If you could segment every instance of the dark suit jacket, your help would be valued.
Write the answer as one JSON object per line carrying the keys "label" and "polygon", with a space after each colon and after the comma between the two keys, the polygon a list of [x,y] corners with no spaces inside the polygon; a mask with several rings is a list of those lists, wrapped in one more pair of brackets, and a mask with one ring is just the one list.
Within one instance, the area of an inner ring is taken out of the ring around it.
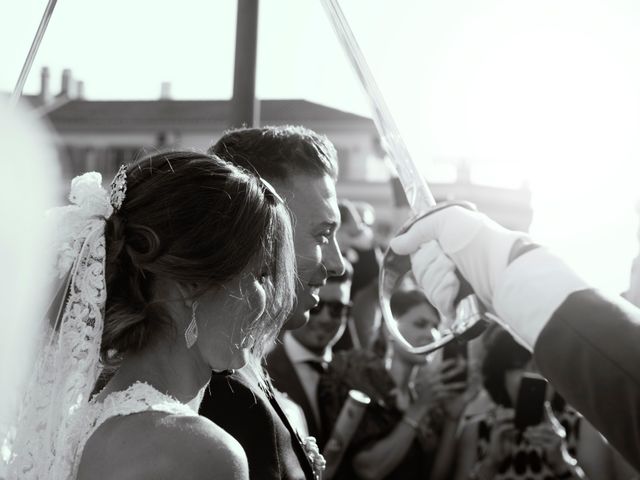
{"label": "dark suit jacket", "polygon": [[315,437],[322,451],[324,444],[324,440],[320,426],[317,422],[308,397],[293,365],[282,343],[278,343],[272,351],[268,354],[266,361],[266,367],[276,389],[286,394],[303,409],[309,430],[309,434]]}
{"label": "dark suit jacket", "polygon": [[314,474],[298,436],[275,399],[263,392],[255,392],[251,384],[241,372],[228,376],[214,374],[203,400],[199,413],[208,418],[228,432],[242,445],[248,458],[250,479],[255,480],[299,480],[304,479],[313,480]]}
{"label": "dark suit jacket", "polygon": [[572,293],[555,312],[538,337],[534,350],[535,360],[541,372],[567,401],[586,417],[636,469],[640,469],[640,310],[622,299],[611,298],[593,290],[585,290]]}

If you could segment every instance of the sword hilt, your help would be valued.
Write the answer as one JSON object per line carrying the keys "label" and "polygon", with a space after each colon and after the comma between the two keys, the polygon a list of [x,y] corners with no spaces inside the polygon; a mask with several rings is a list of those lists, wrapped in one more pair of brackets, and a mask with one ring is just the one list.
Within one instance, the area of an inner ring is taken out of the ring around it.
{"label": "sword hilt", "polygon": [[[399,255],[388,248],[384,256],[380,276],[379,300],[384,321],[389,331],[406,351],[417,354],[428,354],[455,340],[465,342],[477,337],[486,329],[488,323],[484,316],[485,310],[483,306],[479,301],[468,281],[456,269],[456,274],[460,282],[460,287],[454,303],[456,307],[456,317],[447,331],[443,332],[443,336],[426,345],[418,346],[411,345],[402,335],[392,314],[390,306],[390,299],[399,282],[412,269],[409,255]],[[398,234],[402,234],[408,230],[418,221],[425,217],[443,209],[456,205],[475,210],[475,206],[467,202],[446,202],[437,205],[426,212],[415,217],[402,227]]]}

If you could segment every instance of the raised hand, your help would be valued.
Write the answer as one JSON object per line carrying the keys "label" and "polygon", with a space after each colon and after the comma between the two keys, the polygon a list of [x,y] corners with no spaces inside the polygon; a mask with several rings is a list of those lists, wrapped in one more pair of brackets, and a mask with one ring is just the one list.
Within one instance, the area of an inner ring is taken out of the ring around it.
{"label": "raised hand", "polygon": [[517,431],[514,425],[514,411],[510,409],[497,408],[496,413],[496,418],[491,431],[487,454],[487,459],[495,468],[506,459],[511,453],[516,440]]}
{"label": "raised hand", "polygon": [[543,421],[538,425],[530,427],[526,429],[523,436],[531,445],[540,448],[543,452],[549,466],[556,472],[564,471],[575,465],[575,459],[571,458],[567,450],[566,437],[566,433],[564,429],[553,413],[548,402],[545,405],[545,416]]}
{"label": "raised hand", "polygon": [[564,436],[559,435],[549,422],[546,421],[538,425],[527,428],[523,435],[530,445],[540,448],[543,452],[548,464],[554,471],[558,471],[568,466],[565,460],[566,453],[566,444],[564,440]]}
{"label": "raised hand", "polygon": [[456,361],[452,359],[442,362],[431,362],[420,367],[414,380],[413,387],[416,394],[416,398],[414,403],[424,405],[431,406],[442,399],[446,392],[443,388],[443,380],[451,378],[462,371],[456,368]]}
{"label": "raised hand", "polygon": [[[421,252],[429,242],[436,241],[444,254],[450,258],[486,305],[491,305],[495,285],[498,277],[507,266],[512,247],[519,238],[526,238],[526,234],[507,230],[483,214],[458,206],[452,206],[438,211],[419,220],[406,232],[391,241],[391,247],[397,254],[412,254],[412,266],[418,280],[427,293],[434,290],[435,281],[425,274],[430,269],[436,272],[440,272],[439,263],[444,263],[437,255],[433,255],[435,249],[431,246],[431,252]],[[433,259],[425,270],[425,259]]]}
{"label": "raised hand", "polygon": [[458,359],[451,359],[441,362],[432,362],[420,368],[413,386],[417,395],[415,403],[425,405],[430,407],[437,404],[443,408],[446,415],[451,419],[458,419],[462,414],[466,406],[477,394],[478,388],[468,388],[468,381],[450,381],[466,370],[467,366],[463,358]]}
{"label": "raised hand", "polygon": [[446,371],[442,378],[443,383],[440,389],[441,393],[439,397],[440,404],[446,415],[451,420],[459,420],[468,404],[477,396],[480,388],[480,384],[476,382],[470,382],[468,376],[466,381],[458,382],[449,382],[450,379],[455,377],[466,370],[468,373],[468,362],[460,357],[456,362],[453,368]]}

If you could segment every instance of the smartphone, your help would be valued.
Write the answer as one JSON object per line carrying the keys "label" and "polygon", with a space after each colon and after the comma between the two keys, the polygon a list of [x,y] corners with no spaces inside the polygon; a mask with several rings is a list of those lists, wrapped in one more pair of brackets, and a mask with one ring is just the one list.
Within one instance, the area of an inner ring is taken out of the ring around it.
{"label": "smartphone", "polygon": [[[467,363],[468,355],[467,342],[458,342],[457,340],[453,340],[445,345],[442,349],[442,362],[452,359],[462,359]],[[445,383],[451,383],[466,382],[468,378],[468,373],[466,365],[465,369],[457,375],[447,380]]]}
{"label": "smartphone", "polygon": [[516,403],[514,424],[518,430],[523,431],[528,427],[537,425],[541,423],[544,417],[544,406],[546,398],[547,381],[539,375],[532,373],[525,373],[521,380]]}

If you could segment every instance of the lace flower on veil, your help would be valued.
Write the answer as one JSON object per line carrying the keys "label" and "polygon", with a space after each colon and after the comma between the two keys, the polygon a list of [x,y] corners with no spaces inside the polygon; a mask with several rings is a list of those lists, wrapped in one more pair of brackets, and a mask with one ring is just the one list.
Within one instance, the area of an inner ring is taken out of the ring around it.
{"label": "lace flower on veil", "polygon": [[101,174],[92,171],[73,179],[69,197],[71,205],[55,208],[48,212],[48,219],[56,224],[56,236],[53,247],[56,255],[52,273],[64,283],[58,304],[42,333],[41,350],[34,374],[29,383],[18,420],[18,430],[12,450],[13,456],[9,470],[9,479],[72,479],[77,467],[77,431],[82,428],[82,407],[86,406],[100,371],[99,356],[106,299],[105,260],[105,222],[114,211],[109,194],[101,185]]}
{"label": "lace flower on veil", "polygon": [[47,212],[48,219],[53,222],[56,228],[57,236],[54,240],[53,249],[57,256],[55,268],[58,278],[61,278],[67,274],[78,255],[81,247],[81,233],[92,219],[96,220],[109,218],[113,212],[108,193],[102,186],[102,178],[100,173],[94,172],[89,172],[72,179],[69,200],[73,204],[52,209]]}

